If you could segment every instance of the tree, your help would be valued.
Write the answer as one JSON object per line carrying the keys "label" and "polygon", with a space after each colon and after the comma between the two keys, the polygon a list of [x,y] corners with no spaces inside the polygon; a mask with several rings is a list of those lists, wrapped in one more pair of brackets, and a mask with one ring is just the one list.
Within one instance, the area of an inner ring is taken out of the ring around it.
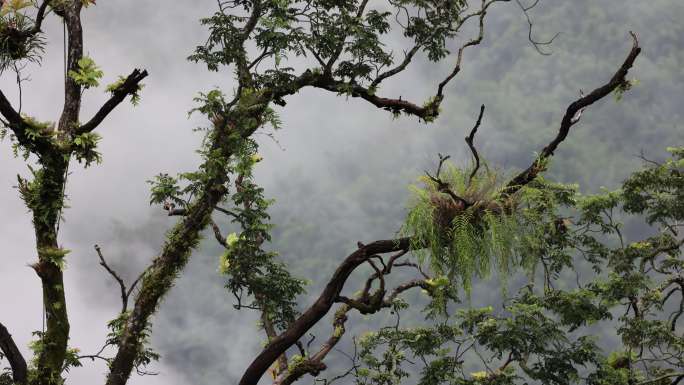
{"label": "tree", "polygon": [[[35,357],[28,366],[6,329],[0,325],[0,350],[12,368],[1,379],[6,383],[60,384],[65,371],[87,358],[103,358],[109,363],[108,385],[125,384],[134,368],[139,371],[158,355],[148,347],[150,319],[200,241],[202,230],[209,225],[226,252],[220,257],[220,270],[240,307],[259,310],[268,343],[242,375],[241,385],[256,384],[269,369],[276,384],[290,384],[308,374],[316,376],[326,369],[325,359],[345,334],[349,313],[372,314],[388,310],[398,315],[418,307],[403,300],[401,295],[414,288],[422,288],[431,300],[426,308],[428,319],[421,328],[386,327],[359,340],[360,351],[346,375],[361,383],[394,384],[407,377],[412,356],[424,363],[420,383],[513,383],[532,380],[548,383],[675,383],[681,381],[681,338],[676,334],[680,309],[667,318],[670,302],[682,290],[679,264],[683,150],[672,148],[673,159],[636,172],[620,191],[581,198],[572,187],[548,182],[541,177],[555,151],[589,106],[613,93],[620,96],[633,85],[626,75],[641,51],[635,34],[630,52],[610,80],[569,104],[556,135],[525,170],[509,176],[486,167],[473,142],[484,113],[484,105],[466,141],[473,153],[473,165],[460,169],[441,155],[435,172],[424,175],[400,238],[358,244],[358,249],[343,260],[314,304],[300,310],[297,301],[305,282],[292,276],[274,252],[266,250],[271,227],[267,210],[270,203],[254,180],[252,169],[260,160],[253,134],[265,125],[281,126],[274,106],[286,106],[286,99],[306,86],[364,100],[397,116],[403,113],[431,123],[439,114],[445,87],[459,73],[466,48],[478,45],[483,39],[486,12],[499,1],[389,1],[381,7],[365,1],[219,1],[219,11],[202,21],[210,30],[210,38],[189,57],[215,71],[232,68],[238,86],[230,97],[215,89],[199,95],[195,112],[207,117],[200,169],[173,177],[162,173],[152,180],[151,204],[159,204],[172,216],[180,216],[159,253],[136,281],[127,286],[96,247],[102,266],[121,286],[122,312],[109,324],[111,332],[105,344],[115,349],[115,356],[80,356],[68,346],[69,324],[64,297],[63,264],[68,251],[57,243],[67,170],[72,157],[88,166],[98,161],[96,127],[128,96],[135,104],[147,72],[136,70],[106,88],[112,96],[86,124],[79,121],[79,109],[84,90],[97,87],[103,74],[92,59],[83,55],[80,11],[94,1],[72,0],[41,0],[33,17],[29,16],[31,2],[11,1],[4,4],[1,28],[3,69],[40,57],[42,20],[51,13],[62,19],[69,36],[64,111],[58,124],[43,123],[21,113],[0,93],[0,109],[15,150],[33,163],[31,179],[18,178],[18,189],[33,216],[38,260],[33,266],[42,281],[47,328],[33,345]],[[381,85],[405,70],[420,53],[434,63],[448,58],[450,42],[471,22],[477,34],[456,49],[454,66],[425,103],[379,96]],[[488,274],[495,266],[502,278],[521,268],[529,272],[530,281],[503,310],[459,308],[453,315],[456,304],[468,296],[471,278]],[[628,309],[620,321],[624,348],[604,356],[589,335],[565,336],[592,322],[607,319],[619,305]],[[656,235],[631,243],[624,239],[613,212],[619,210],[644,217]],[[565,270],[581,267],[581,256],[598,272],[587,282],[567,291],[555,288]],[[301,339],[336,306],[331,336],[315,351]],[[348,298],[341,292],[351,273],[366,265],[372,270],[362,289]],[[381,41],[392,31],[400,33],[410,44],[400,61]],[[225,236],[212,219],[214,213],[228,215],[243,231]],[[479,364],[486,370],[467,373],[466,355],[480,356],[479,347],[492,355]],[[416,277],[392,286],[393,273],[401,269],[415,269]],[[305,58],[303,69],[282,66]],[[616,235],[616,245],[598,234]]]}

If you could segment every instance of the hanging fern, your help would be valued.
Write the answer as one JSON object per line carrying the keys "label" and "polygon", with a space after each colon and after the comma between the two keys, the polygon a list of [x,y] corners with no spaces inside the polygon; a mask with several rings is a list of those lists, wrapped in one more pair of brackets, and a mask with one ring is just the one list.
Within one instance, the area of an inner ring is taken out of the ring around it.
{"label": "hanging fern", "polygon": [[573,187],[549,184],[540,178],[510,197],[502,198],[500,192],[506,181],[498,171],[487,168],[481,169],[470,179],[470,170],[459,168],[450,163],[444,163],[439,180],[446,183],[451,191],[469,203],[467,207],[439,188],[439,184],[430,177],[419,177],[420,185],[411,185],[412,197],[405,223],[401,231],[403,235],[412,237],[417,255],[421,264],[427,263],[436,274],[445,276],[452,282],[459,282],[466,292],[470,291],[473,277],[484,278],[495,268],[504,282],[513,267],[522,267],[533,271],[549,236],[549,226],[557,217],[557,207],[574,195]]}

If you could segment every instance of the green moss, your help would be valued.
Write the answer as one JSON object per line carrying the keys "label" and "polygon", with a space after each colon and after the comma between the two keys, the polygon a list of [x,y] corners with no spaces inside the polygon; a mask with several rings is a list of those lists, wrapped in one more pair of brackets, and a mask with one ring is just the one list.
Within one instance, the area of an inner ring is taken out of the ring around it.
{"label": "green moss", "polygon": [[301,355],[296,354],[292,356],[288,365],[288,371],[291,373],[296,371],[297,367],[305,362],[306,362],[306,357],[301,356]]}
{"label": "green moss", "polygon": [[57,266],[60,270],[64,270],[66,264],[65,261],[65,257],[71,250],[59,248],[45,247],[43,248],[39,248],[38,251],[40,259],[44,261],[47,261]]}

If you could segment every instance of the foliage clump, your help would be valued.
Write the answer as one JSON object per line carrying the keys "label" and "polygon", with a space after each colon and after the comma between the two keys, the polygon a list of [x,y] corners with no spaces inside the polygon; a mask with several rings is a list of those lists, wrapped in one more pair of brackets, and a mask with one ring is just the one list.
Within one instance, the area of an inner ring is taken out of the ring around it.
{"label": "foliage clump", "polygon": [[24,13],[25,9],[32,6],[34,2],[27,0],[12,0],[3,2],[0,8],[0,73],[9,68],[17,62],[22,60],[26,60],[32,62],[39,62],[44,46],[44,39],[38,34],[32,32],[34,25],[33,20]]}
{"label": "foliage clump", "polygon": [[524,187],[510,197],[501,193],[506,184],[501,172],[487,167],[475,171],[460,168],[447,161],[443,166],[439,180],[428,175],[418,178],[422,185],[411,185],[412,196],[402,233],[412,237],[415,252],[421,261],[429,260],[430,267],[439,275],[444,275],[451,280],[460,280],[465,290],[469,291],[473,276],[484,277],[495,267],[504,279],[512,266],[522,266],[532,270],[543,250],[548,250],[551,243],[558,242],[564,228],[564,223],[557,223],[552,218],[559,207],[571,203],[575,187],[549,183],[541,179]]}

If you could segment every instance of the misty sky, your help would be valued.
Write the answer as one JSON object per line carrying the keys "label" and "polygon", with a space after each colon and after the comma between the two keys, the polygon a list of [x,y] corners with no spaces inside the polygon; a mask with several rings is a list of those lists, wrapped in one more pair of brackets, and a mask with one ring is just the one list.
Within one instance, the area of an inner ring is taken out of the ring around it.
{"label": "misty sky", "polygon": [[[430,126],[402,116],[399,121],[363,102],[307,89],[288,100],[287,107],[281,110],[284,129],[275,133],[277,143],[265,135],[259,137],[264,161],[257,168],[257,181],[265,187],[267,196],[275,199],[276,244],[286,261],[300,270],[320,265],[321,277],[306,277],[320,284],[358,241],[390,238],[399,227],[408,193],[406,187],[424,169],[433,167],[437,152],[452,154],[459,163],[469,158],[462,139],[473,123],[482,102],[489,107],[476,142],[489,159],[503,167],[523,167],[553,134],[564,110],[583,87],[586,91],[609,78],[630,49],[629,29],[640,34],[644,50],[633,72],[643,82],[619,104],[608,98],[588,111],[552,164],[561,179],[581,179],[588,190],[614,185],[640,162],[633,156],[643,149],[657,157],[667,145],[683,144],[681,107],[684,103],[683,3],[677,0],[631,1],[622,0],[580,1],[558,14],[563,0],[541,0],[545,4],[534,13],[537,33],[546,38],[561,30],[551,56],[539,56],[526,40],[526,21],[514,4],[502,4],[491,12],[485,43],[465,54],[463,70],[450,86],[442,119]],[[149,207],[149,186],[144,182],[160,172],[173,173],[192,170],[200,160],[194,152],[202,138],[191,129],[204,124],[200,116],[187,118],[196,94],[216,86],[232,92],[232,72],[213,73],[185,59],[208,34],[197,20],[214,12],[215,1],[103,0],[83,12],[85,51],[105,71],[104,85],[138,67],[149,70],[139,107],[123,102],[101,126],[103,163],[86,169],[73,162],[67,188],[68,204],[60,236],[62,246],[71,250],[64,279],[72,332],[70,344],[86,354],[97,351],[104,341],[107,323],[119,309],[118,287],[100,268],[92,245],[97,244],[129,283],[159,250],[165,232],[174,222],[159,207]],[[230,382],[239,376],[262,342],[252,313],[237,314],[216,270],[218,250],[209,238],[193,256],[186,273],[165,300],[154,323],[153,345],[161,351],[162,361],[152,367],[159,376],[132,377],[131,384],[174,384]],[[41,283],[29,266],[36,258],[31,219],[15,188],[17,174],[28,175],[24,160],[14,158],[7,140],[0,145],[0,244],[3,250],[0,278],[0,317],[26,355],[32,331],[41,329]],[[43,120],[58,120],[63,100],[62,27],[53,15],[46,24],[48,46],[41,66],[30,65],[25,72],[31,79],[23,84],[23,112]],[[435,66],[422,61],[381,93],[422,102],[453,60]],[[102,383],[106,367],[98,361],[72,370],[68,383],[78,385]],[[108,97],[103,89],[85,91],[81,118],[86,121]],[[11,72],[0,77],[0,88],[16,105],[17,93]],[[326,237],[326,248],[296,243],[299,235]],[[591,155],[612,151],[619,161],[597,164]],[[601,30],[612,32],[598,34],[595,24],[605,23]]]}

